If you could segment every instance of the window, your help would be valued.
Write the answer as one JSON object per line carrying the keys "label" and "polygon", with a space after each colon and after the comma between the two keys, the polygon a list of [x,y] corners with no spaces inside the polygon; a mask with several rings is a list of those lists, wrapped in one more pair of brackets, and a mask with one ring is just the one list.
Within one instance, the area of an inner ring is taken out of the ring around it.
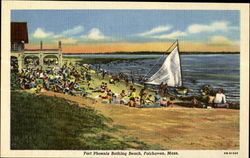
{"label": "window", "polygon": [[24,44],[20,43],[13,42],[15,43],[11,43],[11,50],[14,51],[20,51],[24,49]]}

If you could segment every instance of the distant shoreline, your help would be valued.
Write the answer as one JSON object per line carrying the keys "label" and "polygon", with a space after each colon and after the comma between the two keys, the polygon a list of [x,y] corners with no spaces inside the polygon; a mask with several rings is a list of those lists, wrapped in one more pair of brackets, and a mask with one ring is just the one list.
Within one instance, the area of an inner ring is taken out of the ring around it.
{"label": "distant shoreline", "polygon": [[[151,52],[143,51],[141,52],[113,52],[97,53],[63,53],[63,55],[103,55],[103,54],[107,55],[111,54],[110,55],[118,54],[129,55],[146,55],[144,54],[151,55],[155,55],[168,54],[171,52]],[[240,52],[180,52],[180,54],[190,55],[199,54],[240,54]]]}

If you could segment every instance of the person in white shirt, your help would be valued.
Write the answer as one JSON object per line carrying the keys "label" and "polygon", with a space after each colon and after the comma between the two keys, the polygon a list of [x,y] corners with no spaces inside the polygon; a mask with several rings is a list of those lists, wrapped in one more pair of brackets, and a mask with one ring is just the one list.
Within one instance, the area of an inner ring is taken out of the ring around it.
{"label": "person in white shirt", "polygon": [[218,90],[218,91],[215,97],[214,101],[215,107],[225,107],[229,108],[229,106],[226,102],[226,96],[224,95],[222,90]]}

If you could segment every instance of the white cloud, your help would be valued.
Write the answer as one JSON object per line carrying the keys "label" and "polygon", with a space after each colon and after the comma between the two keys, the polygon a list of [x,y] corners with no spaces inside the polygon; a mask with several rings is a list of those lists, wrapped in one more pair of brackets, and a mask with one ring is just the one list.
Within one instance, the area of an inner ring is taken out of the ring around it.
{"label": "white cloud", "polygon": [[84,31],[84,28],[81,26],[77,26],[71,29],[69,29],[67,30],[62,32],[63,35],[74,35],[80,33]]}
{"label": "white cloud", "polygon": [[211,45],[231,45],[236,44],[234,42],[227,38],[223,36],[215,36],[211,37],[208,41],[208,44]]}
{"label": "white cloud", "polygon": [[83,35],[79,37],[90,40],[102,40],[108,38],[107,36],[104,36],[102,32],[97,28],[93,28],[90,30],[88,35]]}
{"label": "white cloud", "polygon": [[87,34],[79,36],[76,36],[80,33],[84,31],[84,30],[83,26],[77,26],[73,28],[63,31],[59,34],[56,34],[52,32],[48,32],[41,28],[37,28],[35,32],[32,35],[33,38],[41,38],[45,39],[46,37],[46,40],[52,42],[62,41],[62,43],[67,44],[75,44],[80,41],[93,41],[110,40],[112,41],[116,39],[104,35],[98,28],[92,28]]}
{"label": "white cloud", "polygon": [[33,37],[38,38],[44,38],[54,35],[52,32],[46,32],[41,28],[37,28],[33,34]]}
{"label": "white cloud", "polygon": [[78,34],[84,31],[84,27],[82,26],[75,26],[74,28],[66,30],[59,34],[55,35],[54,34],[54,38],[60,38],[74,35]]}
{"label": "white cloud", "polygon": [[188,32],[193,33],[208,32],[223,31],[228,31],[233,29],[237,29],[237,27],[229,26],[229,23],[225,21],[220,21],[222,22],[214,22],[208,25],[196,24],[190,25],[188,28]]}
{"label": "white cloud", "polygon": [[152,35],[158,33],[164,32],[169,30],[172,28],[169,26],[159,26],[155,28],[154,28],[149,31],[142,33],[136,34],[139,36],[145,36]]}
{"label": "white cloud", "polygon": [[187,33],[179,31],[174,31],[176,32],[173,32],[169,34],[156,36],[153,36],[153,38],[164,39],[174,39],[178,37],[185,36],[187,35]]}

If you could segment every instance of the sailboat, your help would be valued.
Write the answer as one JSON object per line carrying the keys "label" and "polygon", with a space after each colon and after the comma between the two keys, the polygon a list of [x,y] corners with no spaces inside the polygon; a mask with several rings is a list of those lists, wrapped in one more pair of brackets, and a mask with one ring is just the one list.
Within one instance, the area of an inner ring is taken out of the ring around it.
{"label": "sailboat", "polygon": [[172,48],[174,48],[168,56],[165,55],[162,57],[164,60],[163,64],[161,66],[153,75],[149,76],[150,73],[155,66],[144,76],[146,77],[148,76],[148,78],[145,78],[145,82],[143,83],[148,84],[155,85],[166,84],[170,87],[181,87],[183,86],[182,79],[181,66],[181,62],[179,52],[179,47],[178,40],[174,42],[167,51],[168,51]]}

